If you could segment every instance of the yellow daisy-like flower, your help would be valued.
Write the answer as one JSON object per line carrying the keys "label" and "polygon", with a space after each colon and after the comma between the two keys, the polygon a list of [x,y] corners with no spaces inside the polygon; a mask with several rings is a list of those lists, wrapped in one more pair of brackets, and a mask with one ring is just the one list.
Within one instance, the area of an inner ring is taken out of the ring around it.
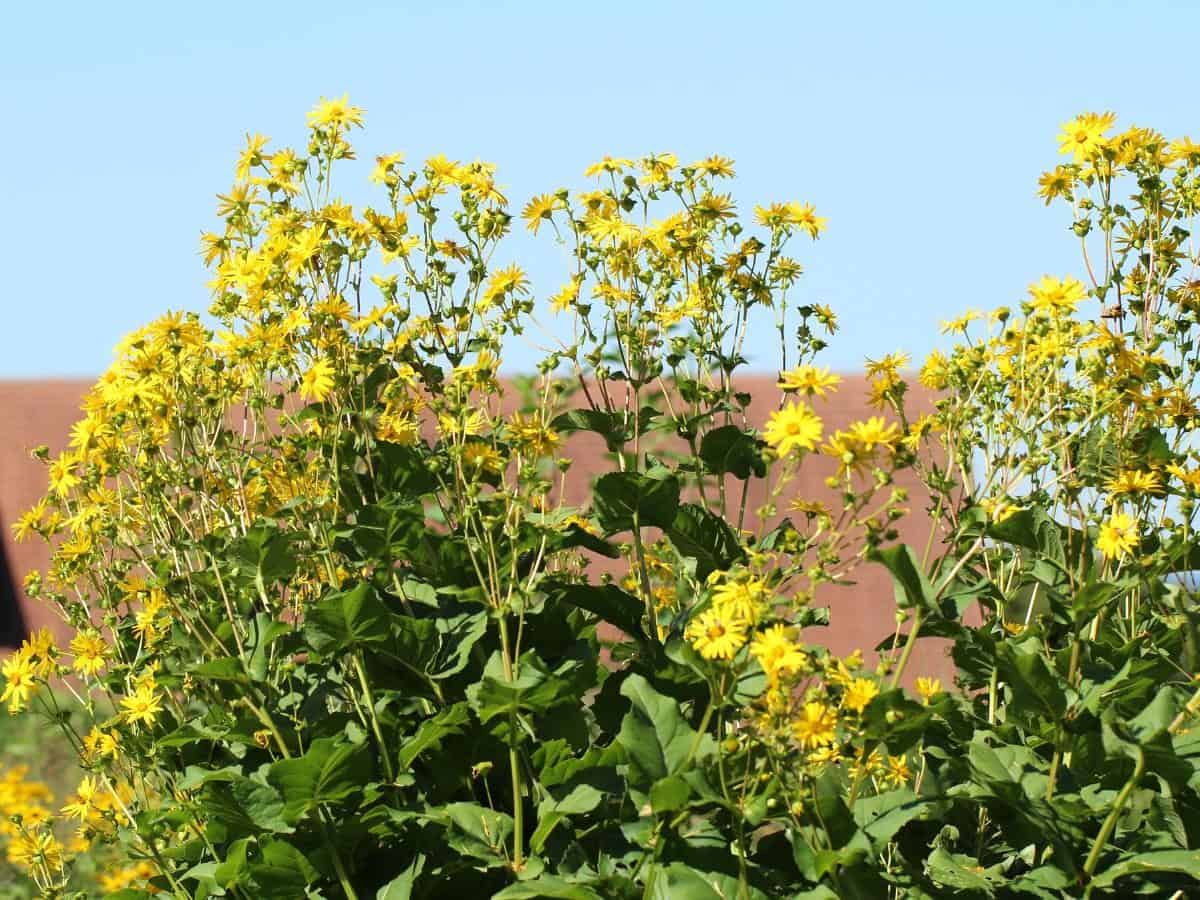
{"label": "yellow daisy-like flower", "polygon": [[93,678],[99,675],[107,664],[108,646],[106,642],[98,632],[89,629],[75,635],[70,642],[70,651],[74,656],[73,669],[86,677]]}
{"label": "yellow daisy-like flower", "polygon": [[348,94],[344,94],[341,98],[327,99],[323,96],[319,98],[318,104],[307,114],[309,127],[322,128],[331,126],[342,127],[353,125],[362,127],[364,109],[348,104]]}
{"label": "yellow daisy-like flower", "polygon": [[313,400],[318,403],[324,401],[332,391],[334,384],[332,365],[326,360],[322,359],[315,362],[302,376],[300,387],[300,393],[303,398]]}
{"label": "yellow daisy-like flower", "polygon": [[1097,542],[1097,547],[1107,559],[1122,558],[1134,552],[1139,547],[1139,538],[1136,520],[1129,514],[1122,512],[1115,512],[1109,520],[1100,526]]}
{"label": "yellow daisy-like flower", "polygon": [[1155,471],[1146,471],[1126,469],[1121,471],[1106,483],[1105,489],[1113,495],[1135,495],[1161,493],[1161,475]]}
{"label": "yellow daisy-like flower", "polygon": [[765,600],[770,597],[770,592],[766,584],[762,579],[752,577],[744,580],[732,579],[724,581],[713,590],[713,605],[720,608],[728,618],[736,619],[749,625],[757,624],[761,615]]}
{"label": "yellow daisy-like flower", "polygon": [[924,703],[928,704],[933,697],[941,692],[941,683],[939,679],[931,677],[923,677],[917,677],[915,686],[918,694]]}
{"label": "yellow daisy-like flower", "polygon": [[886,771],[884,775],[884,781],[895,787],[902,787],[912,779],[912,773],[907,764],[905,756],[893,756],[889,755],[887,759]]}
{"label": "yellow daisy-like flower", "polygon": [[875,696],[879,694],[877,683],[865,678],[855,678],[848,683],[842,698],[842,706],[860,714]]}
{"label": "yellow daisy-like flower", "polygon": [[1050,275],[1045,275],[1038,281],[1029,286],[1032,308],[1038,312],[1044,312],[1050,315],[1071,315],[1087,296],[1085,287],[1080,281],[1069,276],[1061,279]]}
{"label": "yellow daisy-like flower", "polygon": [[835,711],[823,702],[816,701],[806,703],[792,724],[794,737],[802,749],[811,749],[834,743],[837,723],[837,717]]}
{"label": "yellow daisy-like flower", "polygon": [[790,402],[782,409],[772,413],[764,430],[764,437],[768,444],[781,456],[786,456],[798,450],[813,450],[821,438],[823,427],[822,420],[806,405]]}
{"label": "yellow daisy-like flower", "polygon": [[146,679],[137,685],[134,691],[121,700],[121,704],[123,716],[128,723],[136,725],[141,724],[149,727],[153,726],[158,716],[163,711],[162,696],[158,691],[153,679]]}
{"label": "yellow daisy-like flower", "polygon": [[772,684],[777,683],[781,677],[803,671],[807,668],[809,661],[807,654],[798,646],[788,634],[788,629],[780,623],[760,632],[751,643],[750,652],[758,661]]}
{"label": "yellow daisy-like flower", "polygon": [[1088,112],[1080,115],[1064,125],[1058,138],[1061,154],[1071,154],[1075,162],[1085,162],[1105,145],[1104,133],[1115,124],[1116,115],[1110,112],[1100,114]]}
{"label": "yellow daisy-like flower", "polygon": [[730,660],[746,642],[746,624],[740,620],[729,616],[726,610],[714,606],[702,613],[690,622],[686,631],[686,636],[698,652],[706,659]]}
{"label": "yellow daisy-like flower", "polygon": [[36,674],[36,665],[30,653],[25,648],[9,656],[0,669],[5,680],[4,690],[0,697],[0,702],[7,702],[9,714],[16,714],[25,708],[31,696],[37,689]]}
{"label": "yellow daisy-like flower", "polygon": [[786,392],[799,392],[812,396],[824,397],[830,391],[836,389],[843,379],[839,375],[829,373],[829,368],[822,368],[806,364],[781,373],[778,381],[780,389]]}

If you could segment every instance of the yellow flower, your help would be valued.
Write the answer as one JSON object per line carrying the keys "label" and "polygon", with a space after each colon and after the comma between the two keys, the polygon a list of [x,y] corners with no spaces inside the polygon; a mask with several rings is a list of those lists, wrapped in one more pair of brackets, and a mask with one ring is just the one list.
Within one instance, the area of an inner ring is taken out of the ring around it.
{"label": "yellow flower", "polygon": [[35,532],[40,526],[46,510],[46,500],[44,498],[25,512],[12,526],[15,540],[19,543],[27,539],[31,533]]}
{"label": "yellow flower", "polygon": [[8,702],[9,714],[16,714],[25,708],[31,695],[37,690],[37,684],[35,678],[36,668],[33,657],[26,647],[7,658],[0,669],[6,682],[4,690],[0,697],[0,702]]}
{"label": "yellow flower", "polygon": [[887,761],[887,769],[884,775],[884,780],[895,787],[902,787],[913,778],[904,756],[893,756],[889,755]]}
{"label": "yellow flower", "polygon": [[1089,112],[1080,115],[1064,125],[1058,138],[1061,154],[1072,154],[1075,162],[1085,162],[1105,145],[1104,133],[1115,123],[1115,114],[1109,112],[1098,114]]}
{"label": "yellow flower", "polygon": [[1125,512],[1115,512],[1108,521],[1100,526],[1097,542],[1097,547],[1106,558],[1122,558],[1135,551],[1140,546],[1136,520]]}
{"label": "yellow flower", "polygon": [[886,423],[881,417],[875,416],[865,421],[852,423],[849,428],[849,436],[860,444],[866,452],[873,452],[876,446],[882,446],[891,449],[900,437],[899,427],[894,423]]}
{"label": "yellow flower", "polygon": [[333,126],[338,128],[349,125],[362,126],[364,109],[348,104],[348,94],[344,94],[341,98],[327,99],[323,96],[319,98],[318,104],[307,114],[308,123],[310,127],[321,128],[329,126]]}
{"label": "yellow flower", "polygon": [[584,177],[590,177],[606,173],[619,174],[632,165],[631,160],[623,158],[616,158],[605,155],[602,160],[587,167],[584,172]]}
{"label": "yellow flower", "polygon": [[547,456],[553,453],[559,442],[559,434],[540,422],[536,416],[525,417],[517,413],[510,422],[508,428],[510,437],[518,451],[533,456]]}
{"label": "yellow flower", "polygon": [[490,444],[479,440],[466,442],[462,449],[462,461],[469,474],[479,472],[495,475],[503,471],[504,465],[503,456]]}
{"label": "yellow flower", "polygon": [[1105,489],[1115,496],[1125,494],[1132,495],[1161,493],[1161,480],[1159,472],[1124,469],[1106,483]]}
{"label": "yellow flower", "polygon": [[805,704],[792,725],[794,736],[801,749],[811,749],[833,743],[835,738],[837,717],[833,709],[823,702],[816,701]]}
{"label": "yellow flower", "polygon": [[715,177],[731,178],[735,176],[734,160],[717,155],[711,155],[705,159],[693,164],[693,168]]}
{"label": "yellow flower", "polygon": [[802,392],[810,396],[818,396],[823,397],[831,390],[835,389],[842,381],[842,377],[830,373],[828,368],[819,368],[813,365],[805,364],[781,373],[779,377],[779,388],[786,392]]}
{"label": "yellow flower", "polygon": [[806,405],[789,402],[784,408],[772,413],[764,431],[764,437],[768,444],[782,456],[786,456],[797,450],[813,450],[822,435],[822,420]]}
{"label": "yellow flower", "polygon": [[53,871],[60,869],[63,864],[63,846],[49,830],[39,829],[33,831],[24,829],[11,839],[8,850],[8,858],[10,862],[27,869],[37,866],[46,870]]}
{"label": "yellow flower", "polygon": [[371,182],[392,185],[398,181],[398,177],[394,171],[395,167],[403,162],[403,154],[399,153],[376,156],[376,166],[369,177]]}
{"label": "yellow flower", "polygon": [[522,210],[521,216],[526,221],[528,230],[536,234],[542,222],[551,219],[554,211],[561,203],[554,194],[543,194],[532,197]]}
{"label": "yellow flower", "polygon": [[1051,315],[1069,315],[1074,313],[1079,303],[1086,299],[1086,289],[1080,281],[1069,276],[1063,279],[1045,274],[1039,281],[1028,286],[1033,309]]}
{"label": "yellow flower", "polygon": [[746,642],[746,624],[740,620],[729,616],[726,610],[713,606],[691,621],[686,631],[686,636],[700,654],[706,659],[731,659]]}
{"label": "yellow flower", "polygon": [[74,655],[73,669],[84,676],[94,678],[102,672],[105,666],[108,653],[108,645],[99,633],[91,629],[77,633],[70,642],[70,650]]}
{"label": "yellow flower", "polygon": [[736,619],[750,625],[757,624],[765,602],[769,598],[770,593],[764,580],[754,577],[742,579],[731,578],[723,581],[713,592],[713,606],[721,608],[728,617]]}
{"label": "yellow flower", "polygon": [[477,311],[486,311],[502,297],[509,293],[518,294],[527,294],[529,282],[523,270],[518,265],[514,264],[506,268],[498,269],[492,273],[477,305]]}
{"label": "yellow flower", "polygon": [[83,739],[84,751],[84,758],[86,762],[92,762],[101,758],[115,758],[119,748],[118,738],[114,731],[102,731],[94,726]]}
{"label": "yellow flower", "polygon": [[842,698],[842,707],[861,713],[874,697],[878,695],[879,689],[875,682],[865,678],[855,678],[849,682]]}
{"label": "yellow flower", "polygon": [[89,776],[85,776],[81,781],[78,787],[74,798],[69,800],[61,809],[62,814],[85,822],[96,809],[97,794],[100,789],[98,783]]}
{"label": "yellow flower", "polygon": [[808,666],[808,656],[789,636],[786,626],[777,624],[758,634],[751,643],[750,652],[758,661],[772,684],[776,683],[782,676],[802,671]]}
{"label": "yellow flower", "polygon": [[924,703],[929,703],[933,696],[941,692],[941,684],[939,679],[935,678],[922,676],[916,679],[916,690]]}
{"label": "yellow flower", "polygon": [[980,502],[980,506],[987,514],[992,523],[999,524],[1005,521],[1024,508],[1013,503],[1006,497],[987,497]]}
{"label": "yellow flower", "polygon": [[123,716],[128,723],[135,725],[141,724],[152,727],[158,716],[163,711],[162,696],[158,691],[152,677],[139,682],[132,693],[123,698],[121,702]]}
{"label": "yellow flower", "polygon": [[578,299],[579,291],[579,284],[575,281],[571,281],[563,286],[560,291],[550,298],[550,303],[552,310],[556,313],[564,312],[571,308]]}
{"label": "yellow flower", "polygon": [[1057,166],[1053,171],[1043,173],[1039,178],[1039,185],[1038,196],[1043,197],[1047,206],[1056,197],[1062,197],[1069,200],[1075,183],[1075,174],[1065,166]]}
{"label": "yellow flower", "polygon": [[333,372],[333,366],[326,360],[322,359],[315,362],[302,376],[300,386],[300,393],[301,397],[319,402],[324,401],[332,391],[334,385]]}

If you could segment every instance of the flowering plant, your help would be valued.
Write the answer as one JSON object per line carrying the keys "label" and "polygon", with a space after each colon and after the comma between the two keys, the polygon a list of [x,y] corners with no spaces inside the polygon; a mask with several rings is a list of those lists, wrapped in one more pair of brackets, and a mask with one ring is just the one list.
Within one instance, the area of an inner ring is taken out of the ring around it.
{"label": "flowering plant", "polygon": [[[722,186],[735,174],[730,159],[606,158],[588,169],[589,190],[538,195],[520,213],[530,232],[554,233],[572,264],[551,305],[571,326],[531,379],[503,382],[497,371],[504,344],[535,321],[531,282],[505,251],[514,219],[489,163],[378,156],[379,207],[354,211],[332,188],[364,114],[344,98],[314,108],[303,154],[250,136],[203,252],[213,271],[212,327],[193,314],[171,313],[130,336],[87,399],[67,451],[49,459],[49,495],[15,525],[54,544],[52,566],[26,583],[76,630],[67,649],[40,635],[3,664],[10,710],[55,698],[43,685],[61,678],[88,722],[59,715],[88,773],[62,815],[139,867],[117,897],[652,897],[1051,895],[1181,886],[1195,869],[1197,777],[1186,729],[1197,704],[1191,593],[1172,577],[1190,559],[1191,308],[1183,221],[1195,211],[1197,149],[1141,131],[1107,139],[1108,120],[1084,117],[1065,136],[1074,161],[1042,181],[1047,196],[1071,199],[1083,238],[1100,228],[1105,263],[1090,293],[1117,306],[1106,327],[1071,316],[1090,290],[1073,279],[1039,281],[1021,321],[997,312],[998,331],[930,359],[920,379],[947,394],[930,416],[908,415],[902,354],[869,363],[871,398],[882,414],[827,435],[815,404],[841,381],[816,361],[837,321],[829,309],[792,298],[803,267],[785,253],[797,237],[819,238],[826,221],[800,202],[759,206],[746,224]],[[830,612],[813,601],[866,562],[887,566],[897,584],[897,624],[870,665],[810,642]],[[737,382],[752,317],[766,312],[780,335],[780,402],[760,435]],[[77,889],[55,824],[42,815],[9,844],[47,897]],[[894,541],[909,498],[893,479],[911,467],[926,481],[936,528],[923,556]],[[916,640],[951,638],[960,684],[906,677]],[[612,464],[577,502],[568,451],[583,439],[603,442]],[[797,471],[831,456],[833,504],[794,495]],[[1113,199],[1135,177],[1133,201]]]}

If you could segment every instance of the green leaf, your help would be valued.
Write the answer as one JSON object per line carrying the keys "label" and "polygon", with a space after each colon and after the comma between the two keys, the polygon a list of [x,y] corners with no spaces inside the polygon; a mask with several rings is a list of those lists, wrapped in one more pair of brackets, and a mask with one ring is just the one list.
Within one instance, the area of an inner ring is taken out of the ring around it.
{"label": "green leaf", "polygon": [[[623,412],[610,413],[606,411],[587,408],[568,411],[558,416],[552,421],[551,426],[554,430],[566,434],[581,431],[593,432],[604,438],[607,449],[611,452],[618,452],[622,446],[634,437],[634,417]],[[642,408],[638,417],[638,431],[643,434],[650,430],[659,414],[654,407],[647,406]]]}
{"label": "green leaf", "polygon": [[762,453],[763,443],[751,432],[747,432],[735,425],[725,425],[707,432],[702,438],[699,449],[699,457],[709,472],[717,475],[730,474],[741,480],[746,480],[753,475],[762,479],[766,475],[767,465]]}
{"label": "green leaf", "polygon": [[247,869],[247,893],[265,900],[292,900],[306,895],[309,884],[318,879],[318,873],[300,850],[283,840],[275,839],[261,845],[260,857],[249,862]]}
{"label": "green leaf", "polygon": [[1200,880],[1200,850],[1180,850],[1153,851],[1127,856],[1097,875],[1091,883],[1097,887],[1107,887],[1124,877],[1135,874],[1176,873],[1185,875],[1195,880]]}
{"label": "green leaf", "polygon": [[377,891],[375,900],[410,900],[413,888],[424,867],[426,857],[418,853],[406,870],[399,876]]}
{"label": "green leaf", "polygon": [[857,823],[877,847],[885,846],[905,824],[928,814],[936,806],[933,802],[918,798],[911,789],[906,787],[857,800],[852,813]]}
{"label": "green leaf", "polygon": [[1000,677],[1012,690],[1014,698],[1010,709],[1036,715],[1052,721],[1060,721],[1067,708],[1067,699],[1058,675],[1048,667],[1043,655],[1040,641],[1034,637],[1018,643],[1010,641],[998,644],[996,648],[996,664]]}
{"label": "green leaf", "polygon": [[557,599],[590,612],[621,630],[625,634],[643,641],[646,637],[641,621],[643,606],[639,600],[614,585],[570,584],[551,582],[544,587],[548,594]]}
{"label": "green leaf", "polygon": [[743,557],[744,553],[736,534],[724,519],[693,503],[685,503],[680,506],[666,533],[681,556],[696,558],[696,577],[703,580],[713,571],[726,570]]}
{"label": "green leaf", "polygon": [[984,868],[974,859],[961,854],[952,854],[939,847],[934,849],[926,860],[926,871],[930,878],[940,885],[958,890],[980,891],[988,896],[994,896],[996,887],[1005,883],[1006,877],[1000,872]]}
{"label": "green leaf", "polygon": [[326,655],[349,648],[386,642],[390,636],[390,613],[373,586],[365,582],[361,582],[350,589],[329,594],[306,612],[304,628],[305,637],[309,645],[318,652]]}
{"label": "green leaf", "polygon": [[461,734],[470,722],[471,718],[468,704],[464,701],[442,709],[434,716],[422,722],[411,739],[401,746],[398,755],[398,768],[405,771],[425,751],[439,748],[443,740],[454,735]]}
{"label": "green leaf", "polygon": [[480,681],[467,689],[468,700],[480,721],[485,724],[500,717],[498,734],[505,740],[514,741],[521,737],[524,729],[518,729],[514,734],[509,725],[509,717],[515,714],[532,713],[540,714],[560,705],[577,702],[579,695],[569,675],[578,669],[577,662],[569,660],[555,672],[549,672],[541,660],[533,651],[522,655],[515,666],[516,676],[511,682],[505,677],[502,654],[497,650],[489,660]]}
{"label": "green leaf", "polygon": [[248,779],[242,779],[231,783],[230,788],[231,794],[246,817],[255,827],[264,831],[285,833],[293,830],[282,817],[284,802],[282,796],[272,785]]}
{"label": "green leaf", "polygon": [[571,883],[558,876],[544,874],[535,879],[517,882],[493,895],[493,900],[537,900],[537,898],[553,898],[553,900],[603,900],[602,896],[584,885]]}
{"label": "green leaf", "polygon": [[266,779],[283,795],[284,805],[280,815],[285,821],[294,824],[320,804],[337,802],[347,798],[376,776],[369,746],[351,744],[340,738],[330,737],[313,740],[303,757],[281,760],[271,765]]}
{"label": "green leaf", "polygon": [[[617,740],[630,758],[631,772],[638,782],[648,787],[655,782],[679,772],[696,738],[696,733],[681,717],[677,701],[656,692],[645,678],[633,673],[621,684],[620,693],[631,701],[632,707],[623,719]],[[701,736],[697,750],[697,756],[708,755],[716,746],[708,734]]]}
{"label": "green leaf", "polygon": [[682,808],[687,802],[691,794],[691,787],[685,779],[677,775],[671,775],[654,783],[650,790],[650,801],[654,814],[661,814]]}
{"label": "green leaf", "polygon": [[934,605],[934,590],[911,548],[903,544],[880,549],[874,549],[869,552],[868,558],[881,563],[888,569],[894,579],[896,604],[902,608],[910,608],[933,609]]}
{"label": "green leaf", "polygon": [[657,466],[645,473],[627,472],[611,472],[597,480],[593,490],[593,499],[598,521],[603,529],[609,534],[633,529],[635,516],[640,527],[654,526],[666,529],[673,522],[679,503],[679,481],[666,467]]}
{"label": "green leaf", "polygon": [[431,818],[444,824],[447,829],[447,843],[458,852],[499,865],[507,865],[506,846],[513,832],[513,819],[508,815],[474,803],[459,802],[448,804],[434,811]]}

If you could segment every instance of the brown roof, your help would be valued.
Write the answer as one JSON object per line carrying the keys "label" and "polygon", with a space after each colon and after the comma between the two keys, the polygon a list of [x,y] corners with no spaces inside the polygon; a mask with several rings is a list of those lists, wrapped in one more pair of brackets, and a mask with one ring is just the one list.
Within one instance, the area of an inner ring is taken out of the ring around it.
{"label": "brown roof", "polygon": [[[25,628],[61,627],[56,613],[42,604],[27,600],[20,590],[25,573],[47,565],[48,550],[40,540],[16,544],[7,525],[44,493],[45,468],[28,454],[32,448],[44,444],[54,453],[66,447],[71,426],[79,416],[79,402],[90,383],[78,380],[45,380],[37,381],[0,381],[0,518],[4,523],[2,542]],[[892,584],[882,565],[866,564],[857,571],[855,586],[834,588],[819,595],[819,600],[831,605],[831,627],[812,634],[810,640],[827,645],[834,653],[845,654],[860,647],[866,652],[894,629]],[[878,412],[866,404],[866,384],[862,376],[847,376],[834,398],[815,404],[825,423],[827,433]],[[910,515],[898,523],[902,540],[916,547],[924,547],[930,525],[924,513],[924,495],[913,478],[904,472],[898,482],[911,490]],[[806,461],[789,494],[830,501],[835,498],[823,480],[835,470],[832,459],[813,457]],[[580,495],[568,498],[577,502],[584,493],[585,476],[604,470],[603,447],[599,440],[573,439],[569,453],[575,461],[571,479]],[[761,425],[779,400],[773,378],[766,376],[743,376],[738,387],[754,395],[748,414],[749,422]],[[913,674],[935,674],[948,681],[952,671],[941,640],[920,641],[908,671]],[[753,510],[764,498],[765,484],[753,479],[748,509]],[[910,395],[910,408],[919,411],[928,407],[930,398],[918,390]],[[4,609],[0,607],[0,643],[6,643]],[[3,587],[0,583],[0,606],[4,605]]]}

